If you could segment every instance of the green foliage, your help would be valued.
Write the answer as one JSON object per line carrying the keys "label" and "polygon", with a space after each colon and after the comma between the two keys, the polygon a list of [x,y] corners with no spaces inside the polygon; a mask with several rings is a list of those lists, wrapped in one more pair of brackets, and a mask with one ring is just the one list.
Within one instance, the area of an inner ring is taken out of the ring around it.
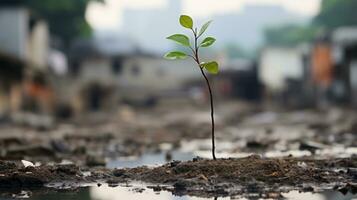
{"label": "green foliage", "polygon": [[204,69],[213,74],[217,74],[219,70],[219,66],[217,62],[214,61],[202,64],[199,57],[199,47],[209,47],[215,43],[216,39],[212,37],[207,37],[198,44],[198,40],[203,33],[207,30],[212,21],[206,22],[201,28],[199,32],[197,32],[197,28],[193,28],[193,21],[191,17],[186,15],[181,15],[179,21],[183,27],[191,30],[193,34],[194,38],[194,44],[195,45],[191,46],[189,37],[185,35],[181,34],[175,34],[166,38],[171,40],[185,47],[188,47],[192,51],[192,55],[188,55],[180,51],[176,51],[170,52],[164,55],[164,58],[171,60],[180,59],[184,59],[191,56],[194,60],[201,69]]}
{"label": "green foliage", "polygon": [[207,63],[202,63],[201,66],[206,69],[209,73],[213,74],[217,74],[219,70],[219,67],[217,62],[216,61],[212,61]]}
{"label": "green foliage", "polygon": [[343,26],[356,26],[357,24],[357,14],[356,10],[357,6],[357,1],[355,0],[322,0],[321,5],[321,10],[320,12],[314,20],[314,21],[317,25],[321,25],[327,28],[331,29]]}
{"label": "green foliage", "polygon": [[180,34],[175,34],[173,35],[172,35],[168,37],[167,38],[167,39],[172,40],[181,45],[189,47],[190,46],[190,42],[188,37],[186,35]]}
{"label": "green foliage", "polygon": [[91,34],[91,28],[85,19],[85,14],[87,6],[90,2],[105,2],[102,0],[24,0],[24,4],[29,7],[34,14],[40,17],[45,19],[49,24],[51,34],[56,36],[63,40],[67,46],[71,40],[79,36],[87,36]]}
{"label": "green foliage", "polygon": [[209,21],[205,23],[201,28],[199,32],[198,37],[200,37],[207,29],[211,23],[213,21]]}
{"label": "green foliage", "polygon": [[189,48],[192,52],[191,56],[179,51],[175,51],[165,54],[164,58],[172,60],[177,59],[184,59],[187,57],[191,57],[196,63],[199,68],[201,73],[205,80],[207,85],[210,98],[211,114],[211,119],[212,127],[211,131],[212,137],[212,156],[214,160],[216,160],[215,151],[215,136],[214,113],[214,107],[212,90],[210,84],[209,79],[206,75],[204,69],[212,74],[217,74],[219,70],[219,64],[215,61],[211,61],[206,63],[200,61],[199,50],[200,47],[207,47],[212,45],[216,40],[216,39],[212,37],[208,37],[199,43],[199,39],[202,34],[206,31],[211,22],[211,20],[203,25],[199,32],[197,32],[197,28],[193,28],[193,22],[192,18],[186,15],[181,15],[179,20],[181,25],[186,28],[191,30],[193,34],[194,38],[194,43],[192,47],[188,37],[184,35],[180,34],[175,34],[166,38],[175,42]]}
{"label": "green foliage", "polygon": [[201,42],[200,46],[203,47],[207,47],[212,45],[216,40],[216,39],[212,37],[208,37],[206,38]]}
{"label": "green foliage", "polygon": [[311,41],[316,33],[316,28],[309,26],[302,26],[290,24],[287,24],[287,25],[272,27],[267,28],[264,33],[266,44],[270,45],[289,46],[294,46],[300,43],[305,42]]}
{"label": "green foliage", "polygon": [[165,54],[164,58],[172,60],[177,59],[185,59],[187,57],[186,53],[178,51],[173,51],[171,52],[167,52],[169,53]]}
{"label": "green foliage", "polygon": [[191,29],[193,28],[193,21],[191,17],[186,15],[181,15],[179,20],[181,25],[186,28]]}

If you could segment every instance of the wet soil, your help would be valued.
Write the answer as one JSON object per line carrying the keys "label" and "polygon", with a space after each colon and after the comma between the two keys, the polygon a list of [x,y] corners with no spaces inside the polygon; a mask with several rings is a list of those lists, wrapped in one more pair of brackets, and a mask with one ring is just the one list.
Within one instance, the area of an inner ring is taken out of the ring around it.
{"label": "wet soil", "polygon": [[216,160],[196,159],[186,162],[174,161],[156,168],[142,167],[127,169],[117,169],[113,171],[113,175],[118,177],[117,181],[130,180],[138,180],[158,184],[168,184],[173,186],[172,191],[181,195],[188,194],[202,196],[228,196],[252,192],[261,193],[269,191],[279,192],[286,191],[288,188],[301,191],[308,190],[312,191],[324,185],[330,188],[341,189],[348,185],[348,191],[356,194],[356,174],[352,170],[356,169],[357,165],[357,158],[334,159],[324,160],[317,160],[309,158],[291,158],[269,159],[255,155],[246,158],[236,159],[220,159]]}
{"label": "wet soil", "polygon": [[333,189],[345,194],[348,193],[357,194],[357,157],[349,158],[321,160],[309,158],[293,158],[289,157],[276,159],[262,158],[256,154],[245,158],[235,159],[224,159],[212,160],[196,158],[191,161],[173,161],[158,167],[143,167],[115,169],[78,167],[74,165],[32,166],[24,167],[14,162],[0,162],[0,191],[22,190],[27,189],[35,191],[46,186],[58,190],[69,189],[73,190],[85,184],[92,183],[102,184],[106,183],[113,187],[123,183],[127,184],[134,181],[142,181],[151,184],[150,188],[156,191],[166,190],[178,195],[190,195],[204,197],[219,197],[256,193],[266,195],[294,190],[305,191],[313,191],[323,189]]}
{"label": "wet soil", "polygon": [[29,166],[25,167],[21,165],[23,164],[12,162],[0,161],[0,188],[4,189],[9,188],[31,188],[42,187],[46,184],[52,182],[77,182],[85,180],[83,175],[80,171],[78,166],[72,165],[64,165],[48,166],[50,165],[42,166]]}
{"label": "wet soil", "polygon": [[[210,123],[207,110],[190,106],[177,109],[177,105],[146,110],[124,109],[103,119],[82,119],[78,122],[59,123],[51,129],[41,130],[32,127],[10,124],[0,125],[0,178],[0,195],[13,189],[20,190],[31,187],[31,191],[41,188],[45,190],[49,188],[74,190],[85,183],[107,183],[112,186],[133,181],[140,181],[151,183],[154,190],[167,190],[180,195],[186,194],[206,197],[225,196],[247,193],[259,193],[267,196],[272,192],[280,192],[293,190],[314,191],[325,188],[338,190],[344,193],[356,191],[357,167],[357,115],[353,110],[333,109],[322,111],[313,110],[293,111],[273,111],[258,109],[255,105],[251,106],[231,104],[221,104],[217,109],[217,157],[224,158],[215,161],[199,158],[189,161],[171,161],[171,152],[176,151],[190,152],[196,156],[210,158]],[[136,157],[155,152],[162,152],[169,163],[161,166],[151,167],[144,166],[123,169],[119,164],[117,169],[106,168],[108,161],[120,158]],[[40,165],[35,167],[24,167],[21,163],[22,158]]]}

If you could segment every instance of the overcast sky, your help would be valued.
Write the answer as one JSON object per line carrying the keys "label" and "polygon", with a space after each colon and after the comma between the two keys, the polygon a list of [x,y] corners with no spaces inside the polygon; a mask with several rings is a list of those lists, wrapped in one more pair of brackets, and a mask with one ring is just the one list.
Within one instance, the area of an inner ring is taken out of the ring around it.
{"label": "overcast sky", "polygon": [[[270,4],[281,5],[290,11],[309,16],[315,15],[319,10],[320,0],[183,0],[183,13],[191,15],[195,17],[203,17],[215,14],[223,14],[230,11],[239,11],[244,5],[251,4]],[[130,8],[146,9],[164,7],[166,4],[166,0],[106,0],[106,4],[92,3],[88,8],[86,17],[90,24],[96,29],[120,29],[121,21],[121,14],[124,9]]]}

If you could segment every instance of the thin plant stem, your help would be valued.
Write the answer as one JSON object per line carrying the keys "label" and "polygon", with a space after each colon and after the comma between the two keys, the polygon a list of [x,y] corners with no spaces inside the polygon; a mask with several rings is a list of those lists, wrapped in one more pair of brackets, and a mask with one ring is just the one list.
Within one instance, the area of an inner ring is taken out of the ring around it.
{"label": "thin plant stem", "polygon": [[214,113],[214,109],[213,96],[211,88],[209,81],[202,68],[200,67],[201,72],[206,81],[206,83],[208,87],[210,98],[211,115],[211,126],[212,142],[212,155],[214,160],[216,160],[215,151],[215,128]]}
{"label": "thin plant stem", "polygon": [[213,95],[209,80],[204,71],[202,66],[201,65],[199,57],[199,53],[198,38],[200,37],[197,37],[197,29],[195,30],[192,29],[192,31],[194,35],[195,40],[194,41],[194,49],[191,48],[194,54],[194,59],[198,65],[202,74],[206,82],[208,88],[210,100],[211,116],[211,130],[212,148],[212,154],[213,160],[216,160],[215,151],[215,127],[214,112],[214,108]]}

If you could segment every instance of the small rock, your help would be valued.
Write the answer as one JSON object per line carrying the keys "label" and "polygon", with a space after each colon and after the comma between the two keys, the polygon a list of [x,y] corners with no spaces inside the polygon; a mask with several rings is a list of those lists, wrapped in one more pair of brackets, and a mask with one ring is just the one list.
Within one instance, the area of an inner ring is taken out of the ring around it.
{"label": "small rock", "polygon": [[194,162],[201,161],[204,159],[198,156],[194,158],[193,159],[192,161]]}
{"label": "small rock", "polygon": [[148,186],[148,188],[153,189],[154,192],[158,192],[162,191],[162,187],[158,185],[156,186]]}
{"label": "small rock", "polygon": [[145,191],[145,188],[135,188],[131,190],[138,193],[143,193],[141,192]]}
{"label": "small rock", "polygon": [[309,151],[313,153],[317,152],[315,151],[317,150],[325,148],[325,145],[311,141],[307,141],[303,142],[300,142],[299,150],[305,150]]}
{"label": "small rock", "polygon": [[181,161],[177,161],[175,160],[169,163],[170,165],[170,167],[176,167],[180,162],[181,164]]}
{"label": "small rock", "polygon": [[302,191],[305,192],[313,192],[314,190],[315,189],[311,186],[306,186],[302,188]]}
{"label": "small rock", "polygon": [[348,175],[352,176],[355,181],[357,178],[357,168],[348,168],[347,173]]}
{"label": "small rock", "polygon": [[113,175],[117,177],[127,177],[126,172],[126,170],[124,169],[117,169],[113,170]]}
{"label": "small rock", "polygon": [[298,162],[297,165],[302,168],[305,169],[307,168],[307,164],[304,162]]}
{"label": "small rock", "polygon": [[178,180],[173,186],[174,186],[175,190],[186,190],[187,186],[187,185],[186,181],[182,180]]}
{"label": "small rock", "polygon": [[35,166],[32,162],[24,160],[21,160],[21,161],[25,168],[26,167],[30,167],[28,166],[32,167],[36,167]]}

